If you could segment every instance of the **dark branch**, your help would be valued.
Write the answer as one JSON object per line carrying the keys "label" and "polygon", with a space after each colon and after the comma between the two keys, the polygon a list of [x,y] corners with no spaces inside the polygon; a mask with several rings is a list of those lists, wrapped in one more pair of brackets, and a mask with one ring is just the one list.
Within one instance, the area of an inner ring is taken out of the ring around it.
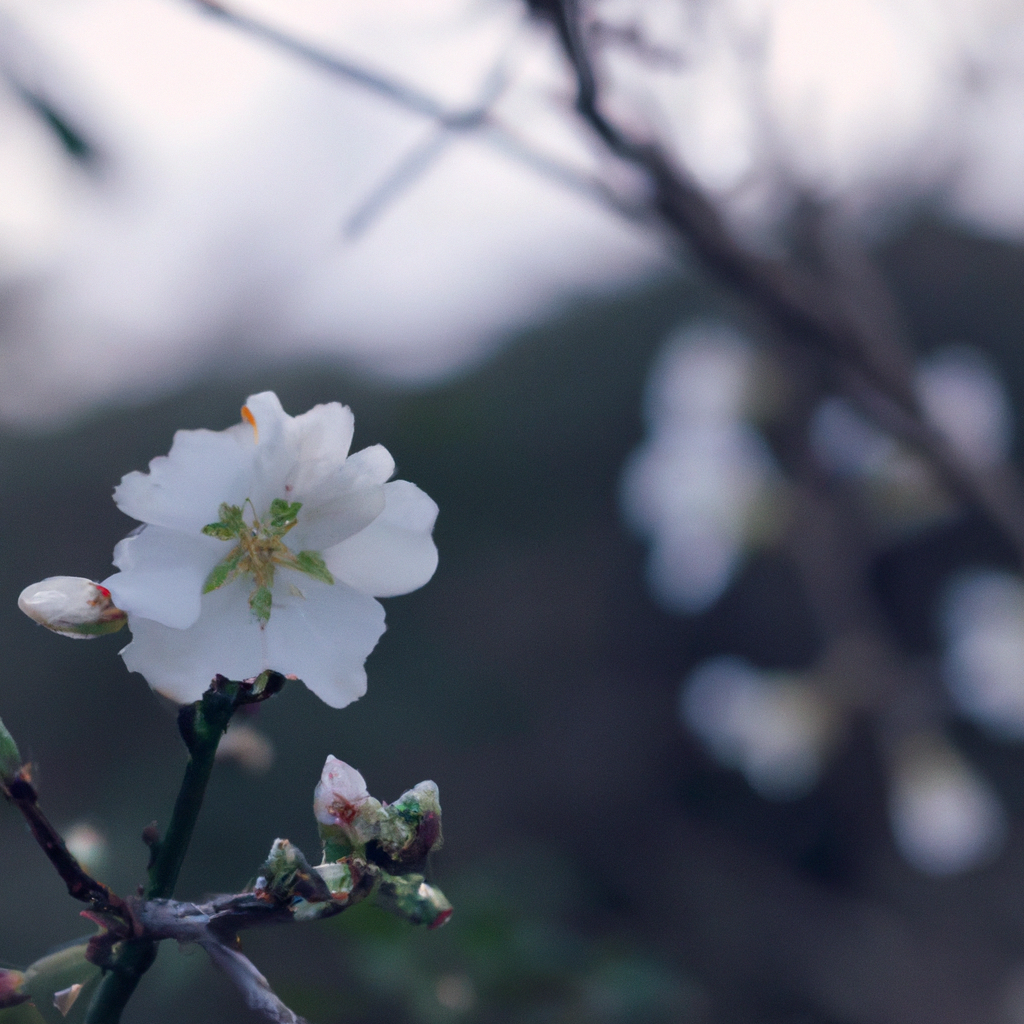
{"label": "dark branch", "polygon": [[62,837],[47,819],[39,806],[37,791],[32,783],[26,765],[13,778],[0,782],[0,790],[9,802],[20,811],[28,823],[31,833],[66,885],[69,893],[74,899],[91,904],[94,913],[102,916],[104,925],[112,926],[122,939],[139,934],[139,927],[128,904],[104,885],[91,877],[68,850]]}

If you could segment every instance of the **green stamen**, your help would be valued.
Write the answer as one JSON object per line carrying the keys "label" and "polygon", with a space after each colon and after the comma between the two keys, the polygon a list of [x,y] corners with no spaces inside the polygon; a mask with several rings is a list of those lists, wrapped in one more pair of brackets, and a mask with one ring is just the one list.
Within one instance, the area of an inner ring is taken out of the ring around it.
{"label": "green stamen", "polygon": [[275,569],[279,567],[295,570],[330,585],[335,582],[320,553],[313,551],[292,552],[281,539],[295,526],[303,503],[274,499],[271,503],[268,516],[262,521],[253,513],[252,524],[245,523],[243,511],[246,503],[253,509],[251,500],[247,499],[241,507],[222,503],[218,509],[219,521],[209,524],[202,529],[203,534],[220,540],[237,542],[227,556],[213,568],[203,585],[202,594],[210,593],[243,576],[251,577],[255,586],[249,596],[249,607],[263,626],[269,621]]}

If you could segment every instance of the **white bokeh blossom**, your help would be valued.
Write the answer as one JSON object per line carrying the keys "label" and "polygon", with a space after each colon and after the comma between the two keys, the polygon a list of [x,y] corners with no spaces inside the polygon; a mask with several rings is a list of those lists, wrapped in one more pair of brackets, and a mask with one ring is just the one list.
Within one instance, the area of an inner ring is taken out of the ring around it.
{"label": "white bokeh blossom", "polygon": [[735,332],[714,323],[699,323],[683,330],[669,342],[653,368],[646,401],[649,436],[629,457],[622,478],[622,509],[631,526],[651,541],[647,575],[654,597],[667,608],[689,614],[704,611],[722,595],[743,562],[746,551],[776,536],[784,519],[780,475],[765,439],[749,420],[759,392],[771,389],[754,348]]}
{"label": "white bokeh blossom", "polygon": [[127,615],[134,641],[121,652],[129,669],[142,673],[155,690],[183,704],[199,699],[216,674],[242,680],[268,670],[299,678],[330,707],[344,707],[366,690],[365,660],[384,631],[384,610],[375,598],[404,594],[426,584],[437,566],[437,552],[431,536],[438,506],[409,481],[390,481],[395,461],[380,444],[349,454],[354,424],[352,411],[338,403],[322,404],[295,418],[285,413],[275,393],[251,395],[242,411],[243,422],[222,431],[177,431],[169,455],[152,460],[148,473],[128,473],[113,493],[119,509],[145,524],[116,545],[113,563],[121,570],[103,583]]}
{"label": "white bokeh blossom", "polygon": [[995,858],[1003,847],[1007,832],[1006,812],[989,782],[940,736],[923,734],[907,737],[896,750],[890,783],[889,810],[896,845],[909,863],[925,873],[936,876],[954,875],[983,866]]}
{"label": "white bokeh blossom", "polygon": [[957,574],[947,586],[942,607],[942,623],[946,646],[943,662],[943,675],[955,705],[959,711],[996,735],[1013,740],[1024,739],[1024,582],[1016,575],[997,570],[977,569]]}
{"label": "white bokeh blossom", "polygon": [[817,785],[836,732],[837,715],[824,694],[812,682],[784,673],[763,672],[738,657],[715,657],[697,666],[684,682],[679,695],[679,713],[682,721],[722,765],[741,771],[753,789],[770,800],[788,800],[803,797]]}

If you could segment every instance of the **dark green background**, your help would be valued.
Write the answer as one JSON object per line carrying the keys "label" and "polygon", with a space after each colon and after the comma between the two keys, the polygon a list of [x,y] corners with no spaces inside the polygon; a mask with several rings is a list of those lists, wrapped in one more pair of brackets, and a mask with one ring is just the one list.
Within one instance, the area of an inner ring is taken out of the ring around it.
{"label": "dark green background", "polygon": [[[717,608],[689,621],[657,610],[643,584],[644,550],[619,521],[618,484],[623,460],[643,437],[642,390],[652,357],[670,330],[694,317],[725,317],[758,334],[745,310],[698,280],[666,279],[629,293],[568,304],[550,323],[511,338],[501,355],[452,383],[398,394],[329,365],[290,365],[261,370],[210,362],[185,389],[144,407],[101,411],[51,436],[0,435],[0,498],[5,506],[0,579],[1,715],[35,765],[45,808],[58,826],[87,818],[108,834],[112,856],[103,880],[127,893],[143,878],[146,855],[139,833],[154,818],[165,824],[185,760],[170,708],[116,658],[122,636],[81,644],[50,635],[19,614],[14,601],[23,585],[56,573],[106,577],[113,544],[133,526],[109,500],[119,477],[167,451],[175,428],[231,425],[247,394],[272,387],[290,413],[339,399],[356,412],[356,447],[381,442],[395,455],[398,476],[415,481],[440,504],[438,573],[422,591],[386,602],[389,629],[369,661],[369,693],[351,708],[333,712],[296,685],[261,709],[256,721],[278,747],[274,771],[259,778],[219,765],[177,893],[185,899],[244,886],[278,835],[317,855],[311,793],[328,752],[360,768],[374,794],[388,800],[424,777],[440,784],[447,840],[432,869],[457,911],[443,932],[416,932],[366,907],[329,922],[247,936],[246,949],[283,997],[316,1024],[364,1021],[856,1021],[876,993],[896,993],[876,1020],[960,1021],[968,994],[993,986],[1024,953],[1021,750],[961,728],[960,742],[996,783],[1014,818],[1009,850],[994,868],[959,880],[928,881],[901,863],[888,836],[881,765],[868,730],[855,728],[820,789],[794,804],[767,804],[704,756],[676,723],[676,693],[687,668],[710,653],[740,653],[767,667],[805,667],[815,656],[818,638],[787,563],[772,554],[757,557]],[[961,340],[982,346],[1004,371],[1017,409],[1024,407],[1024,253],[929,224],[916,224],[879,253],[920,349]],[[88,929],[11,808],[0,805],[0,960],[19,966]],[[938,581],[955,564],[1003,559],[999,544],[982,523],[959,521],[893,549],[877,566],[877,598],[912,650],[933,651],[932,606]],[[199,951],[187,957],[168,947],[129,1008],[126,1022],[248,1021],[251,1017]],[[445,1011],[433,996],[438,978],[453,973],[469,979],[477,995],[468,1012]],[[921,937],[921,954],[901,954],[889,920]],[[877,924],[882,940],[842,945]],[[962,954],[978,936],[975,961]]]}

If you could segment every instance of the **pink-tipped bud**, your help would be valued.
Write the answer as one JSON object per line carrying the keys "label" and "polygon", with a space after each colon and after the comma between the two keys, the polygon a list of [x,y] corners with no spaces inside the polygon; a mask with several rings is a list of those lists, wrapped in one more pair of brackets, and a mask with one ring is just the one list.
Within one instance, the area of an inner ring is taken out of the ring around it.
{"label": "pink-tipped bud", "polygon": [[370,798],[365,781],[360,772],[333,756],[329,754],[314,794],[314,813],[320,824],[346,827],[351,825],[363,806]]}
{"label": "pink-tipped bud", "polygon": [[23,989],[26,978],[23,973],[15,970],[0,969],[0,1009],[10,1008],[27,1001],[30,997]]}
{"label": "pink-tipped bud", "polygon": [[86,578],[59,576],[49,578],[24,588],[18,599],[19,608],[33,620],[59,634],[77,639],[88,639],[120,630],[127,620],[127,615],[113,604],[110,592],[104,587]]}

